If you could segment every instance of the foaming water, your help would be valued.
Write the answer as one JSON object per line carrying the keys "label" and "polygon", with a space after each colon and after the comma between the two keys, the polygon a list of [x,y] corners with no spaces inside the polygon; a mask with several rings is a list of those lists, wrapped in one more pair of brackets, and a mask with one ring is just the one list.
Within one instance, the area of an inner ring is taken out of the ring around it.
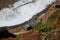
{"label": "foaming water", "polygon": [[47,6],[51,4],[57,0],[21,0],[17,2],[12,5],[8,5],[11,6],[9,8],[5,8],[0,11],[0,27],[7,26],[12,26],[24,23],[24,22],[29,20],[30,19],[35,15],[47,8]]}

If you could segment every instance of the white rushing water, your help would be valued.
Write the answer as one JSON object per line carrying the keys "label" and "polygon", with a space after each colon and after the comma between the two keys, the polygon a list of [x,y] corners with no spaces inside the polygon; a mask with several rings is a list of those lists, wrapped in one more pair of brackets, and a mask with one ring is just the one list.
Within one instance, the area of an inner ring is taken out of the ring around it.
{"label": "white rushing water", "polygon": [[[56,1],[54,0],[19,0],[19,1],[14,3],[13,5],[9,5],[9,8],[3,8],[0,12],[0,27],[7,26],[12,26],[24,23],[26,21],[27,21],[33,17],[33,16],[47,8],[48,5],[53,3],[54,2]],[[12,6],[13,6],[13,7],[12,8]]]}

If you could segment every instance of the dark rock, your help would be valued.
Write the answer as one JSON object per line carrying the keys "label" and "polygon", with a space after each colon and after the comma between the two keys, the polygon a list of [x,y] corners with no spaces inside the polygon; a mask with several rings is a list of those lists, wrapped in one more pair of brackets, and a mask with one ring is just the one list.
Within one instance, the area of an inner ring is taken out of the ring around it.
{"label": "dark rock", "polygon": [[55,5],[55,8],[60,8],[60,5]]}
{"label": "dark rock", "polygon": [[8,32],[8,30],[2,30],[4,31],[0,31],[0,38],[9,38],[10,37],[15,38],[17,36],[13,34]]}

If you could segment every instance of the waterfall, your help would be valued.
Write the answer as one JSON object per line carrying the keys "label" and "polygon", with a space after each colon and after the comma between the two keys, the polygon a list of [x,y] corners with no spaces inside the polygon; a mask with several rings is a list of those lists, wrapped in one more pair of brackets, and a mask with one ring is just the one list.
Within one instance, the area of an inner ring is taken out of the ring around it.
{"label": "waterfall", "polygon": [[12,26],[24,23],[24,22],[29,20],[30,19],[35,15],[47,8],[47,6],[51,4],[57,0],[19,0],[19,1],[14,3],[13,5],[9,5],[9,8],[3,8],[0,12],[0,27],[7,26]]}

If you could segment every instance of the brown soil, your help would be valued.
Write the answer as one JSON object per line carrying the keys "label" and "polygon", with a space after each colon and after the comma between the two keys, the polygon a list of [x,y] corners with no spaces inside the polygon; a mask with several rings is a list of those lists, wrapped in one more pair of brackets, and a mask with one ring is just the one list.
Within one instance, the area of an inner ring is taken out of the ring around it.
{"label": "brown soil", "polygon": [[53,25],[57,28],[60,28],[60,19],[59,17],[56,21],[57,22]]}
{"label": "brown soil", "polygon": [[1,40],[41,40],[38,35],[39,35],[39,31],[37,29],[36,31],[28,33],[29,34],[25,34],[19,35],[15,38],[10,38],[0,39]]}
{"label": "brown soil", "polygon": [[9,7],[9,3],[11,5],[18,1],[19,0],[0,0],[0,10],[4,8],[5,8]]}

